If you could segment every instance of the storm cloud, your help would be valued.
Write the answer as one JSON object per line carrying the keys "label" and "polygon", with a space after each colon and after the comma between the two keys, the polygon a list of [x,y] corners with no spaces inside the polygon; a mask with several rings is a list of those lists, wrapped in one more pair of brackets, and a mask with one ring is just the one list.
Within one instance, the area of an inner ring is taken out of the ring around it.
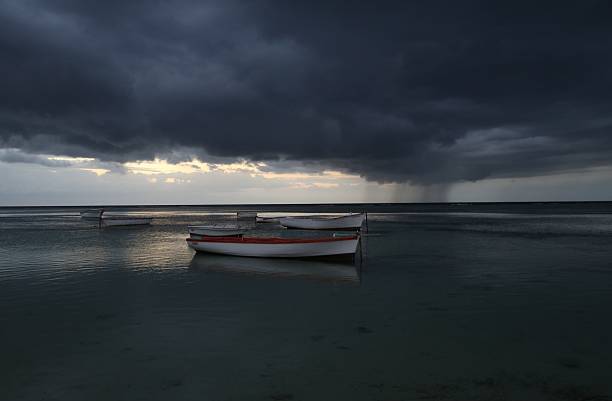
{"label": "storm cloud", "polygon": [[356,2],[194,1],[14,1],[0,3],[0,147],[28,153],[88,157],[110,162],[153,159],[186,148],[185,156],[289,162],[326,166],[357,174],[374,181],[440,184],[493,177],[516,177],[608,165],[612,159],[612,27],[612,7],[608,1],[558,2]]}

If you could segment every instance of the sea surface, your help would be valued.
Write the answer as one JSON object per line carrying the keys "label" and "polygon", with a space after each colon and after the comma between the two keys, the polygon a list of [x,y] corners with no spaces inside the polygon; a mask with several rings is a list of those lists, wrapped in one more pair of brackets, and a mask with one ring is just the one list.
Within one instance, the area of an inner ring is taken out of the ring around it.
{"label": "sea surface", "polygon": [[[192,206],[184,207],[116,207],[109,210],[155,216],[152,227],[99,228],[79,218],[79,208],[0,208],[0,400],[354,400],[612,400],[612,203],[521,203],[513,204]],[[248,209],[272,213],[368,211],[368,231],[363,237],[363,255],[354,262],[256,259],[195,254],[185,243],[187,224],[232,221],[234,211]]]}

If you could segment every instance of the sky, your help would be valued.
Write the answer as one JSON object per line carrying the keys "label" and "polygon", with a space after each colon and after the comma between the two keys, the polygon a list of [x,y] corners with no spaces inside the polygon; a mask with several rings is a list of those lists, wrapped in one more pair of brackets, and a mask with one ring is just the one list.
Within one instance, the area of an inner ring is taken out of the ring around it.
{"label": "sky", "polygon": [[0,206],[16,205],[399,202],[612,200],[612,3],[605,1],[377,1],[168,1],[6,0],[0,2]]}

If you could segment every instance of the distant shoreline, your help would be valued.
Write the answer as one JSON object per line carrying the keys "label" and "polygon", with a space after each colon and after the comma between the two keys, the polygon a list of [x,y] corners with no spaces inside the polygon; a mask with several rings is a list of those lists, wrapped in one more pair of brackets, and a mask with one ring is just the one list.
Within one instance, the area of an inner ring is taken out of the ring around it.
{"label": "distant shoreline", "polygon": [[46,211],[75,213],[83,209],[98,208],[105,208],[109,211],[146,211],[150,212],[159,211],[186,211],[220,213],[235,213],[239,211],[254,211],[264,213],[343,213],[356,212],[379,213],[442,213],[446,214],[453,213],[512,214],[541,215],[602,214],[612,214],[612,201],[550,201],[546,202],[460,202],[438,203],[328,203],[316,204],[312,203],[296,204],[237,204],[183,205],[88,205],[66,206],[0,206],[0,210],[7,214],[19,215],[21,211]]}
{"label": "distant shoreline", "polygon": [[612,200],[604,201],[567,201],[516,201],[494,202],[483,201],[465,202],[378,202],[374,203],[360,202],[324,203],[237,203],[215,204],[94,204],[72,205],[18,205],[0,206],[0,209],[23,208],[98,208],[102,207],[123,208],[184,208],[207,207],[215,208],[220,207],[243,207],[247,208],[256,207],[274,207],[283,206],[298,207],[302,206],[335,207],[344,205],[353,207],[358,206],[447,206],[457,205],[459,206],[478,205],[482,206],[489,205],[534,205],[541,204],[546,205],[597,204],[612,204]]}

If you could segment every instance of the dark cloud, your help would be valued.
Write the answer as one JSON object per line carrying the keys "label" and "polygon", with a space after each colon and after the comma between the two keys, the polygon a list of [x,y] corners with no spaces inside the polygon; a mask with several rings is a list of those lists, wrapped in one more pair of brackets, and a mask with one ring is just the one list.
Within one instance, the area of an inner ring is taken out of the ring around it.
{"label": "dark cloud", "polygon": [[612,7],[608,1],[558,2],[366,2],[187,1],[65,1],[4,1],[0,8],[0,147],[21,149],[27,152],[92,157],[108,162],[146,159],[184,149],[218,158],[246,158],[254,160],[286,160],[325,165],[361,174],[370,180],[425,183],[439,183],[495,177],[522,176],[608,164],[612,157],[611,77],[612,63]]}

